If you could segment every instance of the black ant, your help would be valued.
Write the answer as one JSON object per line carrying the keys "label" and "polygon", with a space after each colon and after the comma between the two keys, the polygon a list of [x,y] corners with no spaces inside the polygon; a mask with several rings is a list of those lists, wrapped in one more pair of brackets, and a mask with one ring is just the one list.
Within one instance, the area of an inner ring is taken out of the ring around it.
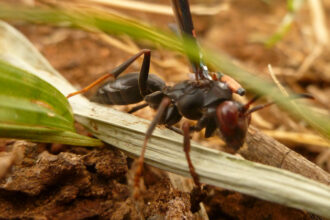
{"label": "black ant", "polygon": [[[68,98],[74,95],[85,92],[106,79],[111,78],[116,80],[108,82],[98,89],[98,92],[92,100],[103,104],[126,105],[145,101],[145,103],[137,106],[128,112],[131,113],[148,106],[158,111],[157,112],[146,133],[141,153],[138,162],[138,167],[135,176],[135,187],[138,188],[139,182],[142,172],[144,159],[147,143],[153,132],[157,124],[163,124],[172,129],[177,131],[179,130],[171,126],[179,122],[183,117],[193,120],[197,120],[197,125],[191,126],[186,120],[182,126],[182,133],[184,137],[184,150],[188,163],[191,175],[198,189],[201,189],[199,178],[195,171],[189,155],[190,147],[190,132],[200,131],[205,127],[205,137],[207,138],[213,135],[216,129],[219,129],[221,136],[228,146],[236,150],[243,145],[247,131],[251,118],[251,113],[274,103],[272,102],[264,105],[260,105],[250,109],[250,105],[258,99],[258,95],[246,104],[233,100],[233,92],[243,96],[246,92],[237,82],[228,76],[219,73],[209,72],[207,68],[201,61],[190,61],[194,69],[195,79],[182,81],[172,86],[166,86],[165,82],[155,75],[149,74],[150,58],[151,51],[146,48],[130,58],[125,62],[83,89],[74,93],[68,94]],[[178,22],[183,33],[190,36],[195,40],[195,35],[188,0],[172,0],[172,4]],[[144,55],[143,61],[140,73],[129,73],[119,77],[119,75],[141,55]],[[195,41],[197,47],[197,41]]]}

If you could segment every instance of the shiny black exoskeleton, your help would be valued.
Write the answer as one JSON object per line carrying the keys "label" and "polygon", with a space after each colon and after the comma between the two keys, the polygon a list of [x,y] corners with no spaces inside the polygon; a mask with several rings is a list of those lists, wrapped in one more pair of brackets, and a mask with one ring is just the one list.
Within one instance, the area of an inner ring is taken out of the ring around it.
{"label": "shiny black exoskeleton", "polygon": [[[232,99],[232,92],[225,83],[206,79],[198,81],[192,80],[187,80],[177,84],[172,87],[166,86],[164,81],[156,75],[152,74],[149,75],[147,83],[147,94],[144,98],[140,93],[138,84],[139,74],[137,73],[130,73],[120,77],[113,81],[105,84],[99,88],[97,93],[92,100],[100,103],[114,105],[121,105],[134,104],[144,100],[151,107],[156,111],[163,97],[166,96],[171,99],[171,103],[168,107],[161,124],[175,125],[180,120],[182,116],[192,120],[199,120],[207,112],[207,108],[215,107],[222,101]],[[178,120],[171,120],[174,116]]]}
{"label": "shiny black exoskeleton", "polygon": [[[170,127],[180,121],[182,117],[192,120],[197,120],[197,124],[189,129],[193,131],[199,131],[206,127],[205,134],[206,138],[211,136],[218,127],[224,139],[231,147],[236,149],[240,147],[243,143],[248,123],[248,117],[244,117],[244,109],[242,104],[232,100],[232,91],[226,83],[221,82],[208,79],[203,79],[198,81],[194,80],[188,80],[180,82],[173,86],[167,86],[162,79],[155,75],[141,72],[142,73],[129,73],[105,84],[99,88],[97,93],[92,100],[103,104],[118,105],[122,105],[138,103],[144,100],[146,104],[140,106],[142,107],[149,106],[154,109],[157,110],[161,102],[166,96],[171,101],[157,123],[166,125]],[[147,82],[144,88],[140,88],[139,84],[140,74],[144,75],[143,79]],[[233,126],[221,125],[221,119],[225,123],[233,124]],[[150,56],[150,52],[144,49],[146,57]],[[217,107],[222,106],[219,111],[217,115]],[[233,138],[227,135],[235,135]]]}

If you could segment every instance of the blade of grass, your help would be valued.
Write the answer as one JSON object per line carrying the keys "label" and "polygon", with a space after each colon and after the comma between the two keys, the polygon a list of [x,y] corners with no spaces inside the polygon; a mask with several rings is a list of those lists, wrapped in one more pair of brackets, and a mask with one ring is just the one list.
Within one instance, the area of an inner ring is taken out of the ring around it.
{"label": "blade of grass", "polygon": [[[98,4],[115,8],[121,8],[127,10],[139,11],[148,13],[152,13],[164,15],[173,16],[172,8],[168,5],[164,5],[155,3],[148,2],[144,2],[128,0],[115,1],[107,0],[78,0],[77,3],[83,3],[93,5]],[[191,5],[191,10],[193,14],[202,15],[215,15],[222,11],[224,11],[229,7],[225,4],[218,4],[210,6],[200,5]]]}
{"label": "blade of grass", "polygon": [[[12,123],[21,124],[38,125],[55,129],[60,130],[74,131],[73,123],[68,122],[67,119],[55,113],[51,108],[48,103],[37,100],[29,99],[29,97],[20,97],[20,98],[7,95],[0,94],[0,123]],[[20,89],[14,86],[12,89]],[[4,85],[0,83],[0,86]]]}
{"label": "blade of grass", "polygon": [[264,44],[269,48],[273,47],[276,43],[283,39],[283,38],[288,32],[290,30],[295,18],[297,12],[302,6],[304,2],[304,0],[287,0],[287,13],[282,20],[281,24],[280,24],[275,33],[266,40]]}
{"label": "blade of grass", "polygon": [[19,125],[15,124],[15,125],[3,123],[0,123],[0,137],[11,138],[18,138],[23,139],[34,142],[51,143],[57,143],[70,145],[81,146],[87,146],[94,147],[103,146],[103,143],[97,139],[94,139],[86,136],[80,135],[74,132],[68,131],[61,131],[42,127],[38,126],[26,125]]}
{"label": "blade of grass", "polygon": [[48,83],[42,80],[34,75],[0,60],[0,137],[9,138],[16,138],[39,142],[58,143],[85,146],[99,146],[103,145],[101,141],[81,135],[75,133],[73,125],[74,122],[71,107],[64,95]]}
{"label": "blade of grass", "polygon": [[11,138],[16,138],[39,142],[58,143],[85,146],[99,146],[103,145],[101,141],[74,133],[73,122],[73,116],[71,112],[71,108],[66,99],[62,94],[48,83],[33,75],[0,60],[0,84],[1,88],[0,93],[0,137]]}
{"label": "blade of grass", "polygon": [[55,129],[60,130],[74,131],[73,122],[74,122],[71,108],[63,94],[58,91],[52,86],[34,75],[13,66],[3,61],[0,61],[0,83],[1,87],[0,94],[0,123],[10,123],[38,125]]}
{"label": "blade of grass", "polygon": [[70,106],[68,102],[63,95],[55,88],[44,81],[32,75],[21,69],[15,67],[5,62],[0,60],[0,78],[1,88],[0,95],[4,95],[14,97],[29,97],[30,100],[35,100],[36,104],[40,103],[44,103],[46,108],[63,117],[71,126],[74,121]]}
{"label": "blade of grass", "polygon": [[[12,45],[16,45],[16,41],[12,41],[10,45],[9,42],[0,44],[1,51],[0,70],[0,137],[22,139],[26,139],[31,141],[57,143],[85,146],[100,146],[104,144],[99,140],[80,135],[75,133],[73,125],[74,121],[71,107],[64,95],[51,85],[45,81],[26,71],[16,67],[4,61],[6,57],[14,63],[19,62],[8,55],[7,49]],[[35,66],[46,66],[48,70],[51,69],[48,65],[41,64],[43,60],[39,58]],[[17,51],[24,50],[21,44]],[[1,32],[0,37],[4,37],[5,32]],[[33,60],[35,58],[26,58],[27,59]],[[20,61],[21,64],[25,61]]]}

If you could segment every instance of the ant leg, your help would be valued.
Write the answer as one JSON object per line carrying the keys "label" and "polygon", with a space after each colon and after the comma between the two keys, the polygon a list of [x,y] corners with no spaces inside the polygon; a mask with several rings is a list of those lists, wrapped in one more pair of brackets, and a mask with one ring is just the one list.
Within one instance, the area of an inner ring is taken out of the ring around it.
{"label": "ant leg", "polygon": [[99,84],[105,80],[109,78],[111,78],[115,79],[125,70],[137,59],[143,54],[144,54],[144,58],[142,66],[141,71],[149,71],[150,55],[150,50],[146,49],[141,50],[141,51],[130,58],[122,64],[115,68],[111,71],[108,73],[107,73],[96,80],[89,85],[78,91],[71,93],[68,96],[67,94],[67,98],[71,97],[75,95],[83,93],[89,90],[93,87]]}
{"label": "ant leg", "polygon": [[165,127],[181,135],[183,135],[183,134],[182,130],[179,129],[175,127],[171,126],[165,125]]}
{"label": "ant leg", "polygon": [[131,113],[130,114],[135,112],[148,106],[148,104],[147,103],[143,103],[145,104],[138,105],[129,110],[127,113]]}
{"label": "ant leg", "polygon": [[162,100],[157,111],[156,115],[149,126],[147,131],[145,137],[140,156],[138,160],[137,171],[136,169],[134,180],[134,197],[136,200],[139,196],[139,187],[140,179],[142,175],[144,158],[145,150],[146,152],[147,143],[151,136],[155,128],[163,116],[164,113],[167,107],[170,105],[171,101],[169,98],[166,97],[162,99]]}
{"label": "ant leg", "polygon": [[148,95],[147,86],[148,77],[149,73],[150,61],[150,51],[146,53],[145,54],[141,68],[139,76],[139,79],[138,84],[141,96],[144,97],[147,95]]}
{"label": "ant leg", "polygon": [[200,208],[200,207],[199,203],[203,201],[205,199],[206,195],[205,191],[202,190],[202,188],[201,183],[200,183],[198,174],[196,172],[191,160],[189,152],[191,147],[190,142],[190,128],[195,129],[200,129],[195,127],[190,127],[189,123],[186,120],[183,124],[182,128],[184,135],[184,150],[188,164],[190,172],[191,175],[196,186],[197,187],[194,187],[190,194],[191,211],[194,212],[192,213],[197,212]]}
{"label": "ant leg", "polygon": [[[208,127],[206,126],[207,120],[206,122],[207,118],[204,116],[202,116],[202,117],[195,126],[190,126],[189,129],[189,133],[193,131],[195,132],[196,131],[201,131],[204,127]],[[165,127],[181,135],[184,135],[184,131],[183,133],[182,129],[177,128],[173,126],[164,125],[167,126]]]}
{"label": "ant leg", "polygon": [[185,121],[182,126],[183,133],[184,139],[184,150],[185,154],[188,164],[190,172],[191,175],[193,179],[196,186],[201,189],[201,183],[200,183],[198,174],[195,171],[195,169],[192,163],[189,152],[190,152],[191,145],[190,144],[190,126],[188,122],[186,121]]}

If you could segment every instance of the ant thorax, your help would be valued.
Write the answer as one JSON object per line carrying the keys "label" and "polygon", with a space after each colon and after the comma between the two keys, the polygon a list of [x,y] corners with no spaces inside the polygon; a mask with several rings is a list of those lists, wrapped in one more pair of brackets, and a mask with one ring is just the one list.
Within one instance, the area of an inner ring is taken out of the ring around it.
{"label": "ant thorax", "polygon": [[198,120],[202,116],[204,109],[209,107],[213,105],[217,105],[223,101],[232,99],[232,92],[225,83],[220,82],[207,79],[197,81],[195,80],[188,80],[181,82],[177,84],[172,87],[166,87],[163,91],[164,95],[170,98],[177,108],[181,115],[189,119]]}

